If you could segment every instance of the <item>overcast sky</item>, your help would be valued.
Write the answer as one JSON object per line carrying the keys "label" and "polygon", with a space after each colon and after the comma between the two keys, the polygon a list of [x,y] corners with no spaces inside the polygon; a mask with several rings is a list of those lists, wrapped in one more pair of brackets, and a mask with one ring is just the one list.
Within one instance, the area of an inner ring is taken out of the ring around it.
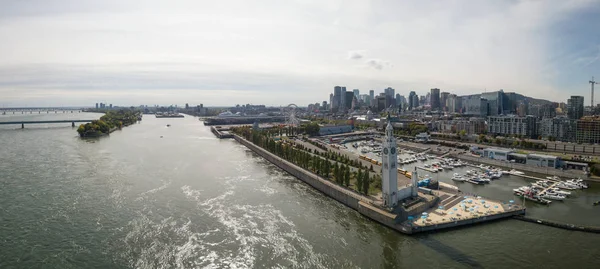
{"label": "overcast sky", "polygon": [[412,90],[422,95],[434,87],[461,95],[501,89],[518,92],[529,96],[564,102],[571,95],[583,95],[589,105],[590,78],[594,75],[600,79],[600,0],[480,1],[476,0],[416,1],[273,0],[255,1],[238,0],[144,1],[16,0],[0,0],[0,106],[50,106],[93,105],[96,101],[123,105],[203,103],[208,106],[252,103],[274,105],[293,103],[300,105],[328,100],[335,85],[343,85],[350,89],[358,88],[363,93],[371,89],[380,92],[389,85],[405,96]]}

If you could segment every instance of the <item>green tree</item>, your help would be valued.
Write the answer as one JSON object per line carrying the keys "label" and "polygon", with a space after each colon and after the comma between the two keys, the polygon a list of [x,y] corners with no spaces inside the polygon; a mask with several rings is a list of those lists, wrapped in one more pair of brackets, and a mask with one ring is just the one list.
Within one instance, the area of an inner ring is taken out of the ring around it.
{"label": "green tree", "polygon": [[350,167],[348,166],[346,166],[346,168],[344,176],[345,186],[348,187],[350,183],[350,176],[351,178],[350,171]]}
{"label": "green tree", "polygon": [[363,180],[363,185],[362,190],[365,195],[368,195],[369,188],[370,182],[370,178],[367,173],[366,175],[367,175]]}
{"label": "green tree", "polygon": [[359,192],[361,192],[362,188],[362,182],[364,174],[369,173],[367,172],[363,173],[361,168],[360,170],[359,168],[358,174],[356,178],[356,190]]}

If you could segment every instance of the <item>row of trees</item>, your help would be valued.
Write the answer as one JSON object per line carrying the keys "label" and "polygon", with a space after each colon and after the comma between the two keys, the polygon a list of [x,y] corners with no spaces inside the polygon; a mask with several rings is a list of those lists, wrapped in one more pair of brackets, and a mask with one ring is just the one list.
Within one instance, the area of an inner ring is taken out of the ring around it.
{"label": "row of trees", "polygon": [[528,141],[524,139],[520,138],[503,138],[501,137],[489,138],[485,135],[481,134],[478,140],[479,143],[488,144],[495,144],[501,146],[505,146],[509,147],[518,148],[538,150],[543,150],[547,148],[547,146],[541,143]]}
{"label": "row of trees", "polygon": [[[276,141],[265,132],[261,131],[254,131],[247,127],[239,127],[237,128],[232,128],[232,132],[237,134],[272,153],[305,169],[313,172],[326,179],[331,180],[342,186],[350,188],[354,187],[355,190],[364,194],[368,194],[369,188],[374,179],[370,177],[368,171],[362,165],[358,164],[358,173],[352,173],[351,165],[329,159],[318,154],[313,154],[305,150],[304,146],[283,140]],[[328,152],[330,154],[324,153],[327,156],[335,156],[336,153]],[[357,183],[351,186],[352,178]]]}

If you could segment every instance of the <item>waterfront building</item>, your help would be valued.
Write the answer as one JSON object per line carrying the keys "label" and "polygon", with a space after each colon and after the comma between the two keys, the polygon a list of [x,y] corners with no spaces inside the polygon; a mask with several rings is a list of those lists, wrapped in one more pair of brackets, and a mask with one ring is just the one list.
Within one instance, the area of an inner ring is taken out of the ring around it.
{"label": "waterfront building", "polygon": [[440,89],[436,88],[434,88],[430,90],[430,100],[431,110],[439,110],[441,109],[440,98]]}
{"label": "waterfront building", "polygon": [[514,151],[507,149],[491,148],[487,148],[483,150],[483,154],[482,157],[497,160],[501,160],[505,161],[509,160],[509,155],[514,152]]}
{"label": "waterfront building", "polygon": [[537,138],[537,118],[532,116],[523,117],[511,116],[492,116],[488,117],[488,133],[492,134],[501,135],[520,135],[533,138]]}
{"label": "waterfront building", "polygon": [[530,166],[542,167],[546,167],[557,168],[561,166],[561,160],[559,157],[550,155],[532,154],[527,154],[526,160],[526,164]]}
{"label": "waterfront building", "polygon": [[579,119],[583,117],[584,111],[584,97],[582,96],[571,96],[571,97],[567,102],[567,114],[569,119],[575,119],[575,120]]}
{"label": "waterfront building", "polygon": [[319,133],[320,136],[326,135],[330,135],[346,133],[352,132],[352,126],[350,125],[328,125],[324,126],[320,126]]}

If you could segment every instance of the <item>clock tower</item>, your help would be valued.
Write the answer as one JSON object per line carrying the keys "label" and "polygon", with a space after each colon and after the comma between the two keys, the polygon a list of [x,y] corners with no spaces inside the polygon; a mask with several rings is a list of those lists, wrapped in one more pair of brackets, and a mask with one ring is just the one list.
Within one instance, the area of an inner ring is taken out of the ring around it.
{"label": "clock tower", "polygon": [[385,132],[385,136],[382,145],[382,195],[383,205],[387,207],[395,207],[398,200],[398,184],[397,180],[398,176],[397,165],[397,145],[396,140],[393,134],[393,127],[392,127],[389,115],[388,116],[388,123]]}

